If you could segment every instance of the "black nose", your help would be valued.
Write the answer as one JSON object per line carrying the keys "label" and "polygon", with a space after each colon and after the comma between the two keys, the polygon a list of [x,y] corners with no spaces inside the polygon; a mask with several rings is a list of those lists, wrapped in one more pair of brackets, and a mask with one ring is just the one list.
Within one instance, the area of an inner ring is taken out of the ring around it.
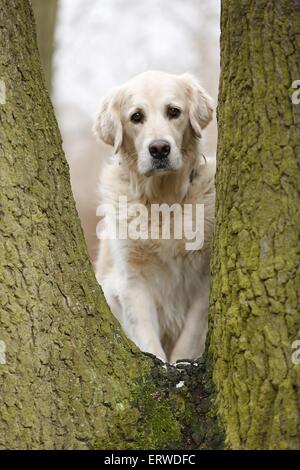
{"label": "black nose", "polygon": [[152,157],[157,159],[161,159],[166,157],[169,155],[170,151],[170,145],[167,141],[163,140],[153,140],[149,146],[149,151]]}

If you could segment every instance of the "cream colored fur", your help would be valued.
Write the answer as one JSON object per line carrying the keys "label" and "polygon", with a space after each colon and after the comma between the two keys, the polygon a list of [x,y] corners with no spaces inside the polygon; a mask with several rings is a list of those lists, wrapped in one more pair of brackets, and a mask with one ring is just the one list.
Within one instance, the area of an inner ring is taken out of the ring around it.
{"label": "cream colored fur", "polygon": [[[119,320],[127,335],[144,351],[152,353],[164,360],[174,362],[179,359],[192,359],[201,356],[204,350],[207,327],[207,313],[208,307],[210,242],[214,217],[214,160],[206,159],[202,156],[200,142],[202,131],[212,118],[212,101],[193,76],[186,74],[179,76],[158,72],[145,72],[112,92],[102,103],[94,130],[101,139],[115,148],[115,155],[101,175],[100,188],[100,202],[117,207],[119,195],[126,196],[130,205],[143,203],[148,209],[154,203],[204,204],[205,221],[204,244],[200,250],[186,251],[185,239],[135,240],[127,239],[101,240],[96,265],[96,275],[112,311]],[[148,149],[149,143],[156,139],[164,139],[170,143],[169,168],[160,172],[152,168],[152,161]],[[169,105],[179,107],[182,115],[175,119],[169,119],[166,115],[166,110]],[[138,124],[131,122],[130,117],[137,110],[142,110],[146,121]],[[113,223],[109,210],[104,215],[103,226],[108,227]]]}

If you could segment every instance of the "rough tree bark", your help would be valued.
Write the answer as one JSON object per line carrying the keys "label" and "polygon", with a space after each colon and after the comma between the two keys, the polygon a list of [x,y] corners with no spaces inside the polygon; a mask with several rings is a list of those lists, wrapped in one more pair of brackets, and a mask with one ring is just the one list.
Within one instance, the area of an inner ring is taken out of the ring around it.
{"label": "rough tree bark", "polygon": [[36,22],[36,28],[38,45],[43,69],[47,88],[50,94],[52,90],[52,61],[54,46],[54,35],[57,13],[58,0],[31,0],[33,10]]}
{"label": "rough tree bark", "polygon": [[300,366],[292,363],[292,342],[300,339],[299,289],[300,285],[299,201],[300,105],[292,104],[292,81],[300,79],[300,2],[289,0],[224,0],[222,4],[221,71],[218,118],[219,124],[217,187],[217,217],[213,249],[211,303],[211,351],[214,366],[213,377],[217,391],[217,407],[226,432],[226,446],[233,448],[271,448],[275,449],[300,448]]}
{"label": "rough tree bark", "polygon": [[[1,172],[0,281],[1,308],[0,319],[1,362],[0,367],[0,448],[30,448],[34,449],[57,448],[93,448],[112,449],[217,447],[221,440],[213,418],[206,414],[209,403],[210,380],[205,376],[205,364],[178,369],[168,366],[163,367],[157,360],[141,353],[124,336],[119,325],[110,313],[93,273],[84,242],[70,187],[68,167],[62,151],[61,141],[50,101],[43,82],[33,27],[33,17],[29,2],[24,0],[0,0],[0,81],[6,85],[6,103],[0,105],[0,168]],[[182,388],[175,388],[180,381],[186,383]],[[7,350],[3,359],[3,344]]]}
{"label": "rough tree bark", "polygon": [[[69,183],[69,174],[52,108],[42,80],[29,3],[23,0],[0,0],[0,80],[6,84],[6,103],[0,106],[1,221],[0,226],[0,339],[6,347],[5,359],[0,355],[0,448],[101,448],[105,449],[154,448],[216,448],[222,446],[223,426],[226,432],[226,446],[230,448],[294,448],[299,446],[299,367],[291,363],[291,342],[299,337],[299,313],[296,309],[299,281],[299,251],[296,211],[299,204],[296,156],[299,139],[296,132],[299,125],[299,110],[291,105],[289,88],[293,79],[299,78],[296,29],[299,13],[299,4],[282,0],[273,2],[222,1],[222,69],[219,117],[220,134],[217,183],[218,203],[216,231],[214,240],[213,275],[210,320],[210,346],[206,361],[180,369],[162,365],[153,358],[140,353],[124,336],[108,309],[89,262]],[[212,394],[211,370],[216,387],[216,395]],[[184,381],[184,387],[176,388],[178,381]],[[221,426],[217,425],[215,413],[220,417]]]}

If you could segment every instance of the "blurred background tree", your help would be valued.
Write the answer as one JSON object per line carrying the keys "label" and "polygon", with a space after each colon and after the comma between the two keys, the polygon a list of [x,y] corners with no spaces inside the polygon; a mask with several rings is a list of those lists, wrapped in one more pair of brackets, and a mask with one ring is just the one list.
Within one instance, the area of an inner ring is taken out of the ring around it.
{"label": "blurred background tree", "polygon": [[[98,243],[96,236],[96,210],[98,202],[97,187],[103,162],[111,154],[112,149],[95,141],[91,131],[94,115],[98,108],[101,97],[113,86],[121,84],[132,76],[149,69],[159,69],[174,73],[192,72],[199,77],[205,87],[216,101],[219,75],[219,23],[220,9],[219,0],[163,0],[88,0],[32,0],[37,23],[38,41],[47,82],[48,89],[51,90],[51,58],[53,50],[53,32],[55,17],[56,21],[52,75],[52,92],[56,115],[58,120],[70,169],[72,188],[85,236],[90,256],[94,262]],[[205,153],[215,154],[216,149],[217,131],[216,118],[205,133]]]}
{"label": "blurred background tree", "polygon": [[52,90],[52,63],[54,47],[54,35],[56,23],[58,0],[31,0],[35,18],[38,44],[47,88],[51,95]]}

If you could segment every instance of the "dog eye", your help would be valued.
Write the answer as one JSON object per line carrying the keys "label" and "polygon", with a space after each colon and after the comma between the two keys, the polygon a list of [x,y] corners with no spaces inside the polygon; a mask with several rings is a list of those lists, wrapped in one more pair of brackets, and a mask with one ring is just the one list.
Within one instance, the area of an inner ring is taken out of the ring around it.
{"label": "dog eye", "polygon": [[173,107],[168,107],[167,112],[167,116],[171,119],[175,119],[179,117],[181,113],[181,110],[179,108]]}
{"label": "dog eye", "polygon": [[144,117],[143,113],[138,111],[138,112],[133,113],[130,118],[133,123],[139,123],[143,122],[144,118]]}

